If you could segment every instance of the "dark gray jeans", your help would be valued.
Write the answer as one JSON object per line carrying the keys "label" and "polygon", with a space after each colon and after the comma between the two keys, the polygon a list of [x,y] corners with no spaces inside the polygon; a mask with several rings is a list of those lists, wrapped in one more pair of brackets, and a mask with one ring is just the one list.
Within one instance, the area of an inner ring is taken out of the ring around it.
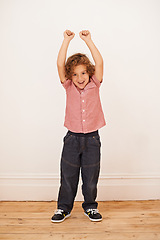
{"label": "dark gray jeans", "polygon": [[99,176],[100,168],[100,150],[101,146],[100,137],[98,131],[93,132],[85,134],[81,133],[72,133],[69,130],[63,140],[64,142],[61,159],[61,185],[59,191],[58,201],[57,205],[58,209],[63,209],[64,211],[71,212],[72,208],[73,208],[74,200],[76,196],[79,179],[80,170],[81,168],[82,184],[82,192],[84,197],[84,201],[82,205],[83,209],[85,210],[93,208],[96,209],[99,204],[95,201],[97,194],[97,185]]}

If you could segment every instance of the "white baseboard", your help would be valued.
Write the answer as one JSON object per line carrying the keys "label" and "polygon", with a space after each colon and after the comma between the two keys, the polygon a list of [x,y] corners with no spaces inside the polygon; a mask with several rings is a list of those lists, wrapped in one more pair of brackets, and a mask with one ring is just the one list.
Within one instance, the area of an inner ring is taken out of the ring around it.
{"label": "white baseboard", "polygon": [[[46,201],[57,200],[58,193],[60,181],[59,175],[47,174],[46,175],[40,174],[28,175],[30,174],[18,175],[19,174],[10,175],[4,174],[0,176],[0,201]],[[99,179],[97,201],[122,200],[143,200],[160,199],[160,176],[124,175],[101,175]],[[81,191],[81,180],[80,180],[78,192],[75,201],[83,201],[83,197]]]}

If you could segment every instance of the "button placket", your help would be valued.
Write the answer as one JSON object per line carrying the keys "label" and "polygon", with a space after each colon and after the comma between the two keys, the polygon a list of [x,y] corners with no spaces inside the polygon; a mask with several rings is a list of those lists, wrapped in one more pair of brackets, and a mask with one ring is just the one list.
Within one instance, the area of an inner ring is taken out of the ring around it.
{"label": "button placket", "polygon": [[[85,122],[85,118],[84,114],[85,110],[85,105],[84,107],[85,103],[84,105],[85,102],[84,97],[83,95],[82,101],[82,111],[83,115],[82,113],[82,118],[83,124]],[[83,92],[81,93],[83,94]]]}
{"label": "button placket", "polygon": [[83,91],[81,96],[82,98],[81,99],[82,103],[82,107],[81,111],[82,115],[82,121],[83,131],[86,131],[86,104],[84,92]]}

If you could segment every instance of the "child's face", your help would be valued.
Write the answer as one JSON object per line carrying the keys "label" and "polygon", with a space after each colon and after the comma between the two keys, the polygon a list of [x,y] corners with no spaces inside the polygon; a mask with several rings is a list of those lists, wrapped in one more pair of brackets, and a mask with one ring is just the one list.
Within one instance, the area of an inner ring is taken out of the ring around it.
{"label": "child's face", "polygon": [[84,89],[84,87],[88,84],[89,80],[89,74],[87,73],[86,66],[84,65],[79,65],[75,67],[74,66],[74,70],[72,76],[72,80],[73,82],[76,86],[77,87],[80,89]]}

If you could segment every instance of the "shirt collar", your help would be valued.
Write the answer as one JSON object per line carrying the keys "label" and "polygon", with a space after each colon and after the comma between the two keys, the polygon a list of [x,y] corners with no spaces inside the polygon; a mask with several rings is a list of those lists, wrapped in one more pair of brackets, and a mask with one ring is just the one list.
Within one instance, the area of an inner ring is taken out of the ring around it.
{"label": "shirt collar", "polygon": [[92,79],[93,78],[90,78],[90,82],[85,86],[84,90],[88,90],[88,89],[96,87],[96,85]]}
{"label": "shirt collar", "polygon": [[73,82],[72,83],[79,93],[80,92],[85,91],[89,89],[97,87],[96,86],[96,85],[92,79],[90,77],[90,82],[86,85],[84,89],[80,90],[77,89],[77,88]]}

